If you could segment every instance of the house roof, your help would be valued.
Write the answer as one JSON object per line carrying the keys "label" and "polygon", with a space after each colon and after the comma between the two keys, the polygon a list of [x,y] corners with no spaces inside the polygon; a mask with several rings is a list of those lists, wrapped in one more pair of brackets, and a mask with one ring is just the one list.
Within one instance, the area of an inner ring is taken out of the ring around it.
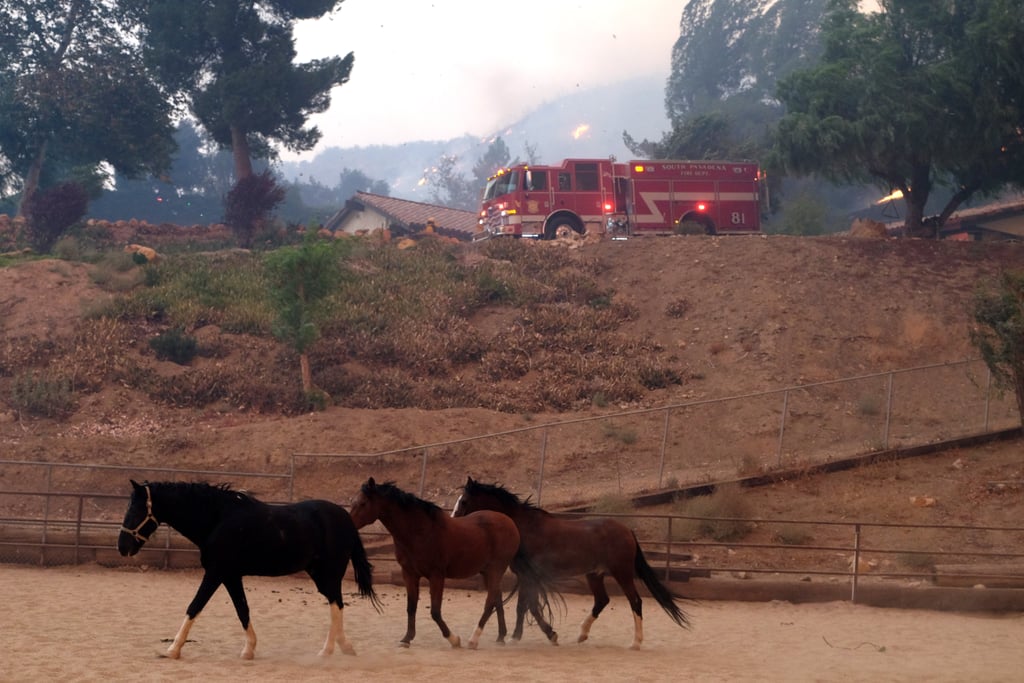
{"label": "house roof", "polygon": [[468,211],[363,192],[357,192],[345,205],[328,220],[324,226],[327,230],[336,231],[350,214],[363,211],[370,208],[386,217],[391,225],[391,229],[413,233],[423,229],[430,218],[434,221],[435,231],[439,234],[463,240],[470,240],[478,230],[478,218],[475,212]]}
{"label": "house roof", "polygon": [[962,234],[979,235],[986,234],[990,237],[1005,239],[1024,239],[1024,200],[1017,200],[998,203],[959,212],[953,215],[943,228],[941,235],[949,237]]}

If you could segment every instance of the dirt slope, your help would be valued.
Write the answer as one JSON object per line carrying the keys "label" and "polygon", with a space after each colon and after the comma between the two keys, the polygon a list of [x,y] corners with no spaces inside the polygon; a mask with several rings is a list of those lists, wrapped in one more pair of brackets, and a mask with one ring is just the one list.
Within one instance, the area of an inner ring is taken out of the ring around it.
{"label": "dirt slope", "polygon": [[[689,370],[685,384],[655,391],[633,406],[586,407],[578,415],[741,394],[932,363],[958,361],[973,354],[968,338],[969,310],[974,288],[1006,268],[1024,268],[1023,245],[849,238],[678,237],[586,244],[577,250],[581,257],[599,259],[604,280],[640,311],[624,332],[657,340],[662,354]],[[291,418],[247,412],[220,405],[216,410],[176,410],[156,405],[124,387],[111,386],[84,398],[78,411],[66,422],[27,418],[0,404],[0,450],[4,459],[233,470],[284,469],[292,452],[373,452],[508,430],[548,420],[572,418],[575,414],[517,415],[467,408],[442,411],[329,409],[324,412]],[[0,270],[0,333],[6,339],[32,334],[41,340],[72,334],[82,314],[109,295],[90,281],[88,266],[42,260]],[[572,490],[600,495],[602,484],[587,484],[591,469],[581,459],[579,467],[565,466],[556,476],[573,481]],[[873,485],[859,495],[861,509],[877,508],[889,496],[883,487]],[[942,386],[921,387],[922,406],[944,391]],[[464,481],[464,463],[452,466],[451,488]],[[108,484],[113,492],[123,486],[119,476]],[[11,377],[0,377],[0,389],[8,391]],[[958,490],[964,499],[973,485],[964,483]],[[771,510],[784,515],[786,506],[772,503]],[[353,480],[366,474],[360,468],[350,474]],[[537,248],[571,248],[546,243]],[[335,483],[340,487],[352,487],[347,479]]]}

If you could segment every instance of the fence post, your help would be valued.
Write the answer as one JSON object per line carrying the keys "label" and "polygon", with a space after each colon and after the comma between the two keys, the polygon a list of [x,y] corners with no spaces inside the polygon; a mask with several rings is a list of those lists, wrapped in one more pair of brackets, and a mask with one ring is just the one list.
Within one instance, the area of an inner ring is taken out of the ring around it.
{"label": "fence post", "polygon": [[537,488],[537,506],[541,505],[543,489],[545,463],[546,459],[546,451],[548,435],[548,428],[544,427],[542,431],[542,437],[539,464],[539,468]]}
{"label": "fence post", "polygon": [[666,557],[665,577],[664,579],[666,582],[670,580],[671,575],[672,555],[673,546],[672,545],[673,536],[672,529],[673,518],[671,515],[667,517],[668,521],[667,528]]}
{"label": "fence post", "polygon": [[44,514],[42,534],[42,541],[40,549],[39,564],[41,566],[45,565],[45,550],[48,543],[48,532],[49,522],[50,502],[52,495],[52,473],[53,469],[52,465],[46,465],[46,494],[44,504]]}
{"label": "fence post", "polygon": [[782,453],[786,418],[788,410],[788,401],[789,391],[788,389],[784,391],[784,399],[781,414],[779,437],[777,455],[777,465],[781,467],[782,459]]}
{"label": "fence post", "polygon": [[984,431],[988,431],[989,426],[990,404],[991,395],[992,373],[990,368],[988,368],[986,389],[985,394],[984,426]]}
{"label": "fence post", "polygon": [[667,408],[665,411],[663,430],[663,434],[660,457],[660,461],[657,488],[658,486],[659,490],[662,486],[666,457],[667,443],[669,428],[669,420],[671,409]]}
{"label": "fence post", "polygon": [[289,462],[289,483],[288,488],[289,502],[294,502],[295,469],[296,471],[295,463],[296,455],[292,452]]}
{"label": "fence post", "polygon": [[861,524],[857,523],[854,528],[855,533],[854,550],[852,577],[851,602],[856,604],[857,600],[857,592],[859,573],[859,566],[861,542]]}
{"label": "fence post", "polygon": [[83,512],[84,500],[83,496],[79,496],[78,500],[75,537],[74,560],[74,565],[79,565],[79,550],[81,542]]}
{"label": "fence post", "polygon": [[424,496],[425,486],[425,482],[427,466],[428,448],[425,447],[423,450],[420,479],[418,496],[422,498]]}
{"label": "fence post", "polygon": [[888,375],[887,388],[887,400],[886,417],[883,440],[883,449],[889,449],[889,438],[891,422],[893,389],[894,383],[894,375],[891,371]]}

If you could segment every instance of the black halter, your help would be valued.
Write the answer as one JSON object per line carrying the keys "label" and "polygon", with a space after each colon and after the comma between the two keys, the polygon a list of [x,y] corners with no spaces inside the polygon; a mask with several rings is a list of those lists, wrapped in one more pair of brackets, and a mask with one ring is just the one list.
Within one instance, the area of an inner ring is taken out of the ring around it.
{"label": "black halter", "polygon": [[[121,527],[121,532],[129,534],[138,541],[145,543],[148,539],[159,527],[160,523],[153,514],[152,507],[152,497],[148,483],[144,487],[147,497],[146,503],[147,513],[143,519],[134,529],[130,529],[124,526]],[[149,521],[154,524],[153,528],[147,533],[142,533],[142,529]]]}

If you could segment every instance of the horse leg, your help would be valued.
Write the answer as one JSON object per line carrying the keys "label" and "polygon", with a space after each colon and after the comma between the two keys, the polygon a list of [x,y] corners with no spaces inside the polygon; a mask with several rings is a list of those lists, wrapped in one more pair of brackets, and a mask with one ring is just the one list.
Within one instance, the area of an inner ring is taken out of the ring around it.
{"label": "horse leg", "polygon": [[459,648],[461,645],[461,639],[451,631],[443,619],[441,613],[442,600],[445,580],[444,575],[436,576],[429,577],[430,595],[431,602],[430,613],[432,618],[439,627],[441,631],[442,636],[447,639],[453,648]]}
{"label": "horse leg", "polygon": [[624,595],[627,597],[633,614],[634,622],[634,638],[629,649],[638,650],[643,640],[642,600],[635,586],[634,577],[632,572],[617,572],[612,574],[620,586]]}
{"label": "horse leg", "polygon": [[319,653],[319,656],[328,656],[332,654],[336,642],[344,654],[351,655],[356,655],[355,650],[347,640],[344,633],[343,616],[343,608],[341,604],[337,602],[331,602],[329,606],[331,613],[331,623],[328,635],[323,647]]}
{"label": "horse leg", "polygon": [[501,596],[500,585],[501,575],[495,576],[489,573],[483,573],[487,590],[487,595],[483,612],[478,622],[477,627],[468,643],[469,649],[477,649],[480,636],[485,625],[494,611],[499,608],[499,631],[498,642],[504,642],[505,632],[504,615],[501,606]]}
{"label": "horse leg", "polygon": [[592,609],[591,614],[586,617],[581,625],[580,631],[577,642],[581,643],[587,640],[589,636],[590,628],[610,601],[607,591],[605,587],[603,574],[591,572],[586,575],[588,585],[594,597],[594,603]]}
{"label": "horse leg", "polygon": [[405,584],[407,595],[407,629],[406,633],[400,642],[400,646],[405,647],[409,647],[416,634],[415,617],[419,596],[419,576],[413,574],[407,571],[403,567],[403,579]]}
{"label": "horse leg", "polygon": [[344,654],[355,655],[355,650],[347,640],[344,633],[343,614],[344,605],[341,590],[341,579],[346,568],[342,566],[340,575],[330,572],[324,573],[318,570],[307,570],[317,587],[319,593],[327,599],[330,610],[330,626],[326,641],[318,655],[323,656],[330,656],[333,652],[336,643]]}
{"label": "horse leg", "polygon": [[516,621],[513,632],[512,638],[517,641],[521,640],[526,613],[531,605],[528,601],[525,583],[520,579],[519,594],[517,597],[516,610]]}
{"label": "horse leg", "polygon": [[558,645],[558,637],[556,632],[553,628],[544,618],[539,605],[538,597],[535,593],[529,603],[529,609],[537,624],[552,645]]}
{"label": "horse leg", "polygon": [[239,576],[224,580],[224,584],[234,605],[238,617],[246,633],[246,641],[241,653],[241,658],[249,660],[254,659],[254,651],[257,640],[251,622],[249,609],[243,587],[242,578]]}
{"label": "horse leg", "polygon": [[498,630],[497,643],[504,644],[507,633],[507,628],[504,611],[504,604],[501,592],[500,584],[502,577],[500,574],[496,581],[496,595],[495,608],[497,612]]}
{"label": "horse leg", "polygon": [[186,641],[193,623],[221,583],[222,582],[206,572],[193,599],[186,610],[186,617],[178,631],[171,645],[166,652],[166,656],[173,659],[178,659],[182,648]]}
{"label": "horse leg", "polygon": [[520,581],[519,593],[516,608],[516,623],[512,638],[518,641],[522,635],[525,616],[528,610],[534,618],[538,626],[552,644],[557,645],[557,634],[552,627],[544,618],[540,609],[537,592],[529,581]]}

